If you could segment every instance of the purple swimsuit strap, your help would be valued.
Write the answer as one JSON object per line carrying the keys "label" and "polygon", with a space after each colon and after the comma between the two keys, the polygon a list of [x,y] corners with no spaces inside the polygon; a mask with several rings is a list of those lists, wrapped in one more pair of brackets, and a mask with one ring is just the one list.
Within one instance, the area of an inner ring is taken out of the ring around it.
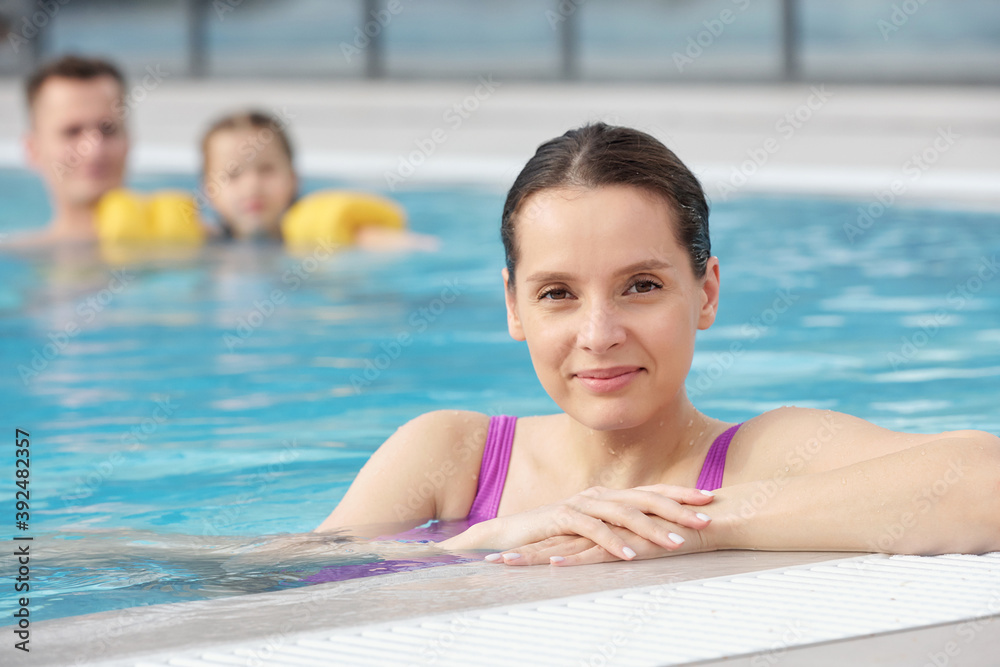
{"label": "purple swimsuit strap", "polygon": [[[489,424],[479,475],[477,491],[468,515],[469,525],[496,518],[508,471],[511,451],[515,432],[517,417],[503,415],[491,417]],[[721,486],[724,473],[728,449],[732,439],[742,424],[742,422],[729,428],[717,437],[710,447],[695,488],[706,490],[715,490]]]}
{"label": "purple swimsuit strap", "polygon": [[508,470],[517,417],[503,415],[491,417],[484,449],[478,482],[477,492],[468,515],[469,525],[496,518]]}
{"label": "purple swimsuit strap", "polygon": [[742,424],[742,422],[729,428],[717,437],[712,444],[708,452],[696,485],[698,489],[711,491],[721,487],[724,473],[728,449],[731,441]]}

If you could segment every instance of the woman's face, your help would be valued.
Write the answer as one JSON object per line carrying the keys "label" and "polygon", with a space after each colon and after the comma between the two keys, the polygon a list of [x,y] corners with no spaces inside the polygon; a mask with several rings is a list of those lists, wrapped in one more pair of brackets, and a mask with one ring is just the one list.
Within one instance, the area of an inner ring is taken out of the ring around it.
{"label": "woman's face", "polygon": [[563,188],[540,191],[523,202],[515,223],[519,257],[513,287],[504,269],[509,331],[516,340],[526,340],[536,373],[546,391],[565,412],[584,425],[597,430],[624,429],[642,425],[685,396],[684,382],[692,361],[696,330],[708,328],[714,321],[718,300],[718,260],[711,257],[704,278],[695,278],[686,249],[675,240],[675,215],[663,198],[627,185],[592,189]]}

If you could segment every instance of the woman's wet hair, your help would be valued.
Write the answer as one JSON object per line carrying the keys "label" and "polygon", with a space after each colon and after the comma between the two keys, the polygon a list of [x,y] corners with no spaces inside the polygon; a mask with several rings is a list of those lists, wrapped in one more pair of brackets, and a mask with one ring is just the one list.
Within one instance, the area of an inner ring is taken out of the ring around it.
{"label": "woman's wet hair", "polygon": [[509,276],[509,285],[513,288],[516,263],[518,259],[515,222],[525,202],[536,193],[553,188],[578,188],[593,189],[605,186],[631,186],[662,197],[672,208],[677,220],[675,232],[678,242],[686,248],[696,277],[704,276],[711,249],[708,224],[709,208],[700,182],[671,150],[651,135],[631,128],[594,123],[570,131],[541,145],[519,174],[509,192],[503,209],[501,233]]}

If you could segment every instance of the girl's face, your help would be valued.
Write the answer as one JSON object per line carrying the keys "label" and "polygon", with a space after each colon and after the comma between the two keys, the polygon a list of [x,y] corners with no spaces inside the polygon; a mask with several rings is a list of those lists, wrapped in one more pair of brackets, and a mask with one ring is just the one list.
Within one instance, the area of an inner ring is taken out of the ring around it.
{"label": "girl's face", "polygon": [[586,426],[598,430],[624,429],[642,425],[685,396],[684,383],[692,361],[696,330],[708,328],[715,321],[719,286],[718,259],[710,258],[704,278],[695,278],[686,249],[675,240],[675,217],[670,206],[658,196],[626,185],[591,189],[562,188],[540,191],[524,201],[515,223],[519,255],[514,284],[510,286],[508,272],[504,269],[509,332],[514,339],[527,341],[534,368],[545,390],[566,413]]}
{"label": "girl's face", "polygon": [[241,238],[280,235],[280,219],[290,205],[297,191],[297,180],[290,161],[279,140],[269,128],[248,128],[218,131],[210,139],[207,150],[204,180],[205,192],[212,205],[232,229],[234,235]]}

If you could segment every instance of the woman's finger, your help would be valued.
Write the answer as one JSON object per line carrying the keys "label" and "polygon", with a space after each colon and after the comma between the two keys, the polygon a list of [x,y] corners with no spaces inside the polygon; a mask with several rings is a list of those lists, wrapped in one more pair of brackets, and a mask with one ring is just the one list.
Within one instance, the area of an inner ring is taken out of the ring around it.
{"label": "woman's finger", "polygon": [[517,565],[530,565],[549,564],[552,557],[558,558],[578,553],[594,546],[594,542],[586,538],[575,536],[557,536],[540,542],[493,554],[487,555],[486,560],[500,564]]}
{"label": "woman's finger", "polygon": [[[568,501],[574,508],[583,513],[590,514],[607,522],[632,528],[634,532],[646,536],[644,531],[637,529],[644,525],[648,529],[658,525],[646,515],[654,515],[666,521],[697,530],[707,527],[711,520],[710,516],[702,512],[684,506],[655,492],[630,489],[610,492],[597,497],[582,495]],[[628,518],[641,523],[629,523]]]}
{"label": "woman's finger", "polygon": [[594,545],[577,553],[564,556],[554,556],[550,557],[550,565],[562,567],[563,566],[568,566],[590,564],[620,560],[598,545]]}
{"label": "woman's finger", "polygon": [[[614,501],[591,499],[587,499],[574,506],[579,513],[599,520],[610,527],[622,527],[642,538],[653,542],[667,549],[676,549],[684,542],[684,538],[679,535],[677,524],[659,517],[647,514],[645,508]],[[601,540],[594,539],[599,544],[606,546]],[[661,509],[666,515],[671,513]],[[617,553],[611,548],[612,553]]]}
{"label": "woman's finger", "polygon": [[668,497],[676,501],[684,504],[703,505],[710,503],[714,500],[715,495],[712,491],[693,488],[661,484],[636,487],[634,489],[654,492]]}

